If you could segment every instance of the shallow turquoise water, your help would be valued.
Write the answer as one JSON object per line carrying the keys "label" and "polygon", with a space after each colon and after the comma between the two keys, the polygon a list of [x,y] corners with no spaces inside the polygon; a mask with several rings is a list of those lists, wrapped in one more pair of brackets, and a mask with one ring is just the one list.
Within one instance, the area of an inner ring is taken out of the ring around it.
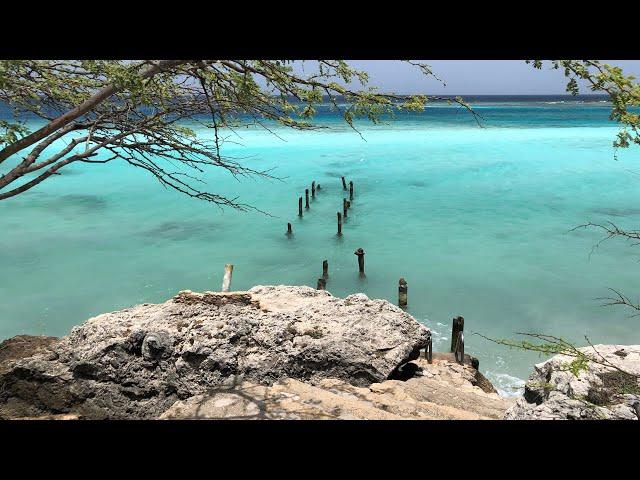
{"label": "shallow turquoise water", "polygon": [[[326,288],[339,297],[361,291],[372,297],[397,301],[397,278],[404,277],[409,285],[409,313],[435,330],[437,351],[447,350],[452,316],[464,315],[467,351],[479,357],[481,370],[507,393],[529,374],[537,356],[504,349],[472,333],[504,338],[520,331],[552,332],[583,344],[585,334],[595,343],[640,343],[638,320],[626,318],[626,311],[599,306],[609,286],[634,296],[639,289],[637,255],[625,242],[610,240],[589,255],[601,234],[594,231],[567,232],[584,221],[612,220],[633,229],[640,218],[638,150],[623,151],[616,162],[610,145],[617,130],[607,119],[607,105],[528,103],[478,104],[486,128],[478,128],[466,114],[454,108],[434,107],[422,115],[402,115],[388,125],[361,127],[364,139],[329,115],[319,118],[329,129],[318,132],[293,132],[278,128],[279,138],[262,130],[244,129],[225,149],[226,154],[250,157],[244,163],[256,168],[273,168],[282,181],[235,179],[222,171],[211,171],[206,178],[212,191],[234,196],[271,214],[225,210],[167,191],[143,172],[118,164],[77,166],[28,193],[0,203],[0,339],[20,333],[62,335],[90,316],[144,302],[161,302],[180,290],[219,290],[225,263],[234,263],[233,289],[245,289],[257,284],[304,284],[315,287],[324,258],[329,260],[330,277]],[[354,181],[356,194],[341,238],[336,237],[336,214],[342,203],[341,174]],[[297,199],[314,179],[323,186],[302,219],[297,218]],[[367,279],[359,279],[355,248],[365,249]],[[294,238],[285,237],[286,223],[293,223]]]}

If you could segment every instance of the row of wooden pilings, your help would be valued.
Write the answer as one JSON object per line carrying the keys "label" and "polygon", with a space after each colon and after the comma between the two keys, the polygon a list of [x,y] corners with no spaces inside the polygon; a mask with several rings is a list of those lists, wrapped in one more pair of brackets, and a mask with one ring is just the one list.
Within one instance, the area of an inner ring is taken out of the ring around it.
{"label": "row of wooden pilings", "polygon": [[[354,196],[354,185],[353,181],[348,181],[349,199],[343,198],[343,213],[337,212],[338,227],[337,232],[338,237],[342,235],[342,220],[347,218],[349,209]],[[398,300],[399,307],[406,308],[407,304],[407,292],[408,288],[406,280],[401,277],[399,281]],[[326,290],[328,275],[328,260],[324,260],[322,277],[317,279],[317,290]],[[365,252],[363,248],[358,248],[354,253],[358,259],[358,267],[360,276],[365,278],[365,267],[364,260]],[[321,190],[321,185],[316,183],[314,179],[311,184],[311,196],[315,199],[316,190]],[[298,211],[299,217],[303,217],[303,211],[302,204],[303,197],[299,197],[298,202]],[[305,189],[305,208],[310,209],[309,198],[309,189]],[[341,176],[343,190],[347,191],[347,182],[344,176]],[[293,234],[291,223],[287,223],[287,235]]]}
{"label": "row of wooden pilings", "polygon": [[[464,363],[464,319],[461,315],[453,319],[450,351],[454,356],[456,361],[460,364]],[[342,212],[337,212],[337,235],[342,236],[342,220],[347,218],[349,209],[354,195],[354,186],[353,181],[349,181],[349,200],[343,198]],[[406,310],[408,302],[408,284],[404,278],[400,278],[398,285],[398,305]],[[317,281],[317,290],[326,290],[327,281],[329,277],[329,269],[328,260],[323,260],[322,265],[322,275]],[[222,292],[229,292],[233,270],[233,264],[226,264],[222,287]],[[358,248],[354,253],[358,259],[358,269],[361,277],[365,277],[365,267],[364,260],[365,252],[363,248]],[[315,198],[317,191],[321,190],[321,185],[312,180],[311,187],[311,197]],[[432,355],[431,338],[425,352],[425,356],[431,364]],[[298,216],[303,217],[303,197],[298,198]],[[309,210],[309,189],[305,189],[305,208]],[[346,178],[341,176],[343,191],[347,190]],[[292,224],[287,223],[287,236],[292,235]]]}
{"label": "row of wooden pilings", "polygon": [[[353,181],[349,181],[349,200],[343,198],[342,212],[337,212],[337,235],[341,237],[342,233],[343,219],[347,218],[349,209],[354,196],[354,186]],[[318,182],[317,186],[315,181],[312,181],[311,188],[311,199],[315,198],[317,191],[321,190],[321,186]],[[305,189],[304,205],[306,210],[310,210],[309,189]],[[303,218],[303,198],[301,195],[298,199],[298,216]],[[292,225],[289,221],[287,224],[287,235],[290,236],[293,234]],[[344,175],[341,178],[343,190],[347,191],[347,185]]]}

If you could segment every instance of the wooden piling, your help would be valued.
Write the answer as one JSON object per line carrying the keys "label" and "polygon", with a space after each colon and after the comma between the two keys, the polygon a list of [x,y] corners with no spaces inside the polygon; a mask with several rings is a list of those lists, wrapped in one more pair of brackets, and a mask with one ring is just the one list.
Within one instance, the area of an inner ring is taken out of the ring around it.
{"label": "wooden piling", "polygon": [[347,217],[347,209],[348,211],[347,200],[345,199],[343,199],[343,218],[346,219]]}
{"label": "wooden piling", "polygon": [[321,190],[321,185],[319,184],[318,183],[316,189],[319,190]]}
{"label": "wooden piling", "polygon": [[324,260],[323,263],[322,267],[323,269],[323,278],[328,278],[328,260]]}
{"label": "wooden piling", "polygon": [[303,216],[302,205],[302,197],[299,197],[298,205],[299,213],[299,217],[301,217]]}
{"label": "wooden piling", "polygon": [[343,190],[347,190],[347,188],[346,181],[344,176],[342,176],[341,179],[342,180]]}
{"label": "wooden piling", "polygon": [[233,266],[233,264],[226,264],[225,267],[225,271],[222,284],[222,292],[227,292],[229,291],[232,278]]}
{"label": "wooden piling", "polygon": [[458,334],[464,330],[464,319],[461,315],[453,319],[452,327],[451,344],[451,352],[455,352],[457,340],[458,338]]}
{"label": "wooden piling", "polygon": [[292,227],[291,223],[287,223],[287,235],[292,235]]}
{"label": "wooden piling", "polygon": [[365,272],[364,265],[364,257],[365,253],[363,249],[359,248],[353,253],[358,256],[358,260],[359,272],[363,276]]}
{"label": "wooden piling", "polygon": [[324,278],[318,278],[317,283],[317,290],[326,290],[326,279]]}
{"label": "wooden piling", "polygon": [[337,212],[337,216],[338,228],[337,235],[340,236],[342,235],[342,216],[340,212]]}
{"label": "wooden piling", "polygon": [[354,193],[353,187],[353,183],[351,180],[349,183],[350,199],[351,201],[353,198],[353,191]]}
{"label": "wooden piling", "polygon": [[351,202],[348,200],[346,200],[347,209],[349,209],[351,206]]}
{"label": "wooden piling", "polygon": [[309,206],[309,189],[305,189],[305,208],[307,209],[311,208]]}
{"label": "wooden piling", "polygon": [[316,182],[314,181],[312,181],[311,190],[312,194],[312,198],[315,198],[316,186]]}
{"label": "wooden piling", "polygon": [[407,304],[407,291],[408,289],[406,280],[404,278],[400,278],[399,280],[398,299],[399,306],[402,308],[406,308]]}

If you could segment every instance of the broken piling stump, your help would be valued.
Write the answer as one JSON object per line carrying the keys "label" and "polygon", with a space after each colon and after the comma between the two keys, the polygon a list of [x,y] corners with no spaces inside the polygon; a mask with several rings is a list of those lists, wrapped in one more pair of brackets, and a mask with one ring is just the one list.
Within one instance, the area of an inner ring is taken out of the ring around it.
{"label": "broken piling stump", "polygon": [[225,271],[222,284],[222,292],[227,292],[229,291],[232,278],[233,266],[233,264],[226,264],[225,267]]}
{"label": "broken piling stump", "polygon": [[299,217],[301,217],[303,216],[302,205],[302,197],[299,197],[298,206],[299,213]]}
{"label": "broken piling stump", "polygon": [[358,256],[358,260],[359,272],[361,276],[364,276],[365,272],[364,265],[364,257],[365,253],[363,249],[359,248],[353,253]]}
{"label": "broken piling stump", "polygon": [[326,290],[326,279],[324,278],[318,278],[317,283],[317,290]]}
{"label": "broken piling stump", "polygon": [[291,223],[287,223],[287,235],[292,235],[292,227]]}
{"label": "broken piling stump", "polygon": [[305,208],[307,209],[311,208],[309,206],[309,189],[305,189]]}
{"label": "broken piling stump", "polygon": [[348,211],[347,200],[345,199],[343,199],[343,218],[346,219],[347,217],[347,209]]}
{"label": "broken piling stump", "polygon": [[451,348],[452,353],[456,351],[457,342],[459,334],[459,332],[463,332],[464,328],[464,319],[461,315],[453,319],[452,325]]}
{"label": "broken piling stump", "polygon": [[354,199],[353,198],[353,194],[354,190],[353,187],[353,183],[351,180],[349,183],[350,200]]}
{"label": "broken piling stump", "polygon": [[312,187],[311,185],[312,198],[315,198],[316,186],[316,182],[314,181],[312,181]]}
{"label": "broken piling stump", "polygon": [[346,181],[344,176],[342,176],[341,179],[342,180],[343,190],[347,190],[347,188]]}
{"label": "broken piling stump", "polygon": [[407,289],[408,291],[406,279],[405,281],[404,277],[399,279],[398,300],[399,306],[402,308],[406,308],[407,304]]}
{"label": "broken piling stump", "polygon": [[340,212],[337,212],[337,222],[338,228],[337,235],[340,236],[342,235],[342,216]]}
{"label": "broken piling stump", "polygon": [[323,278],[328,278],[328,260],[324,260],[323,263],[322,267],[323,269]]}

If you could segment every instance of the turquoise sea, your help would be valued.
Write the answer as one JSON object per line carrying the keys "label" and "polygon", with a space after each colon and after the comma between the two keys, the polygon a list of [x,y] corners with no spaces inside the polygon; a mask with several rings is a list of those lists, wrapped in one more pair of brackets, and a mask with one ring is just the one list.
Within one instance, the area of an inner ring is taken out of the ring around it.
{"label": "turquoise sea", "polygon": [[[515,332],[549,332],[585,345],[585,334],[594,343],[640,343],[640,321],[619,308],[600,306],[609,286],[636,298],[640,288],[638,251],[622,240],[609,240],[591,253],[602,232],[570,229],[585,222],[611,220],[627,228],[636,228],[640,217],[640,151],[620,151],[616,161],[611,145],[618,128],[608,118],[609,104],[595,97],[476,97],[469,100],[483,119],[481,128],[464,109],[436,103],[420,114],[401,114],[379,126],[359,122],[360,135],[342,123],[335,115],[322,109],[317,121],[325,130],[301,132],[274,126],[273,133],[254,127],[229,132],[223,152],[256,169],[270,169],[279,180],[235,178],[223,170],[212,170],[203,177],[211,191],[235,197],[270,214],[223,209],[168,191],[146,173],[120,163],[74,166],[29,192],[0,203],[0,340],[18,334],[63,335],[90,316],[144,302],[162,302],[182,289],[219,291],[225,262],[235,264],[232,289],[246,289],[259,284],[303,284],[315,287],[325,258],[329,261],[328,291],[339,297],[358,292],[396,302],[399,277],[408,280],[409,312],[435,332],[435,351],[448,350],[452,316],[464,315],[466,350],[480,359],[480,368],[504,393],[514,394],[540,358],[494,344],[473,333],[500,338],[515,338]],[[355,183],[355,197],[340,239],[336,235],[336,213],[342,209],[341,175]],[[323,186],[301,220],[297,215],[297,199],[314,180]],[[366,252],[366,279],[359,278],[354,250],[361,246]],[[287,221],[293,223],[294,237],[285,236]]]}

